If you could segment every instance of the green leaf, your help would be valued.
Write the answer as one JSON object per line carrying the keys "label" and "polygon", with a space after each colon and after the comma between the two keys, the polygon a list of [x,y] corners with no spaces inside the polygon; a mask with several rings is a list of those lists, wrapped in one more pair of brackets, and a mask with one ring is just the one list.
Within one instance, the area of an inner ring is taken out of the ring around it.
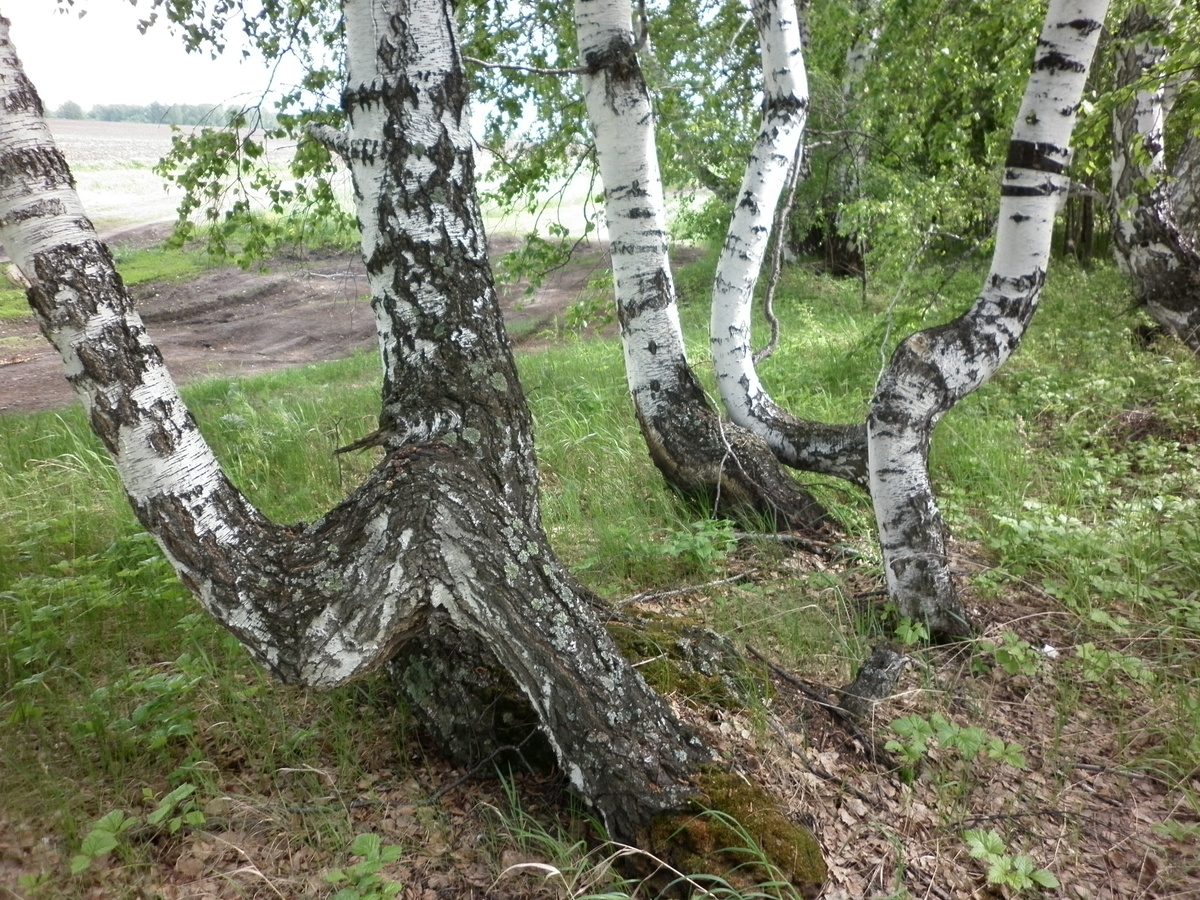
{"label": "green leaf", "polygon": [[351,853],[371,859],[379,858],[381,847],[381,840],[378,835],[371,833],[358,834],[351,847]]}
{"label": "green leaf", "polygon": [[973,829],[964,832],[963,837],[967,844],[970,855],[974,858],[981,859],[990,859],[1002,856],[1006,853],[1006,845],[998,833],[993,830]]}
{"label": "green leaf", "polygon": [[1029,874],[1030,879],[1037,884],[1045,888],[1052,889],[1056,889],[1061,886],[1059,881],[1054,874],[1045,869],[1037,869]]}
{"label": "green leaf", "polygon": [[80,874],[88,869],[93,861],[93,857],[81,854],[72,857],[70,864],[70,871],[72,875],[76,875]]}
{"label": "green leaf", "polygon": [[163,797],[158,806],[147,818],[147,823],[153,825],[161,824],[165,819],[173,813],[180,802],[194,793],[196,789],[194,784],[185,783]]}
{"label": "green leaf", "polygon": [[81,843],[80,850],[81,854],[94,858],[104,855],[118,846],[118,840],[112,832],[95,829],[87,834]]}
{"label": "green leaf", "polygon": [[132,827],[138,819],[128,816],[124,810],[117,809],[111,811],[98,820],[93,827],[93,831],[103,831],[118,835]]}
{"label": "green leaf", "polygon": [[1017,887],[1016,882],[1021,879],[1013,873],[1011,857],[1003,856],[990,859],[987,875],[987,881],[991,884],[1004,884]]}

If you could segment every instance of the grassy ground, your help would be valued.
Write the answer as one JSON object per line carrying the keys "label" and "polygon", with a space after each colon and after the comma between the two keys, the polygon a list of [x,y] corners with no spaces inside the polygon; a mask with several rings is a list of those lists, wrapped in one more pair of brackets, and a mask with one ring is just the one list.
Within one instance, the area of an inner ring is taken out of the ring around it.
{"label": "grassy ground", "polygon": [[[825,775],[791,797],[816,818],[835,872],[828,896],[962,896],[986,886],[1016,894],[1061,880],[1078,896],[1175,896],[1195,879],[1200,827],[1200,533],[1200,480],[1193,459],[1200,432],[1200,374],[1195,361],[1168,342],[1144,348],[1131,339],[1119,275],[1058,265],[1028,343],[996,380],[955,409],[938,428],[933,455],[935,481],[954,535],[965,592],[985,631],[968,658],[914,647],[903,696],[880,715],[896,768],[869,766],[819,724],[820,713],[791,707],[779,688],[767,704],[729,714],[677,693],[679,705],[742,759],[756,759],[757,777],[785,792],[784,759]],[[0,430],[0,816],[0,889],[18,897],[231,896],[385,896],[387,883],[406,884],[406,896],[550,894],[582,896],[613,884],[603,848],[592,851],[585,819],[563,811],[554,781],[523,776],[506,784],[471,782],[432,755],[380,679],[318,695],[270,684],[233,640],[200,615],[126,507],[111,466],[76,411],[5,417]],[[589,586],[614,599],[690,585],[707,585],[655,609],[690,615],[817,684],[845,681],[891,619],[878,604],[879,572],[866,499],[841,484],[809,479],[845,525],[839,552],[822,556],[736,535],[729,523],[702,521],[665,490],[642,445],[624,387],[620,346],[610,339],[569,342],[519,359],[537,425],[546,523],[556,549]],[[341,497],[371,460],[330,452],[375,424],[377,360],[361,357],[259,378],[201,383],[184,393],[235,482],[272,517],[308,520]],[[885,348],[917,326],[945,319],[975,292],[981,273],[938,274],[869,290],[795,269],[780,292],[785,341],[762,374],[778,400],[809,418],[860,420]],[[1083,785],[1123,815],[1145,817],[1135,846],[1090,826],[1072,804],[1092,769],[1109,782]],[[679,285],[694,358],[703,370],[710,260],[680,273]],[[808,745],[771,745],[783,720],[804,720]]]}

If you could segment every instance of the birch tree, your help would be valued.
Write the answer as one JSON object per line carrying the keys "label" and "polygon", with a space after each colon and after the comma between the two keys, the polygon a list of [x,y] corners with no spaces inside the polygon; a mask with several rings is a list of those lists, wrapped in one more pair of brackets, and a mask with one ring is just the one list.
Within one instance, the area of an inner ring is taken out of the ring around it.
{"label": "birch tree", "polygon": [[605,193],[605,209],[628,383],[640,425],[655,464],[674,488],[719,510],[748,511],[781,527],[814,528],[823,523],[824,512],[778,463],[768,447],[756,435],[722,420],[706,396],[686,357],[668,254],[669,241],[662,178],[658,167],[653,108],[637,56],[648,35],[634,32],[630,0],[575,0],[575,22],[583,68],[583,86]]}
{"label": "birch tree", "polygon": [[[615,838],[634,840],[657,813],[682,809],[697,793],[696,772],[714,756],[620,655],[596,617],[591,599],[557,562],[541,529],[530,419],[500,316],[477,204],[463,74],[449,1],[345,0],[347,131],[316,130],[350,165],[383,367],[380,428],[367,442],[383,449],[383,457],[343,502],[309,525],[271,522],[234,487],[196,427],[75,192],[71,173],[44,124],[38,94],[25,77],[0,17],[0,240],[32,286],[28,297],[42,331],[59,352],[92,427],[112,457],[134,511],[203,606],[242,642],[256,660],[282,682],[319,688],[336,685],[393,662],[406,651],[427,682],[448,668],[487,664],[504,672],[528,704],[574,789],[593,803]],[[470,637],[475,656],[423,661],[419,648],[444,646],[445,634]],[[456,696],[458,711],[483,719],[480,696]],[[815,844],[810,847],[809,890],[822,872]]]}
{"label": "birch tree", "polygon": [[832,426],[799,419],[774,403],[758,378],[751,343],[752,296],[763,263],[777,204],[803,137],[809,102],[806,73],[796,11],[791,0],[754,0],[753,11],[760,36],[764,97],[762,122],[737,197],[729,229],[720,254],[714,282],[710,323],[710,338],[720,395],[733,422],[762,436],[782,461],[797,468],[837,476],[866,485],[865,430],[860,426]]}
{"label": "birch tree", "polygon": [[900,344],[877,384],[867,421],[868,459],[871,492],[889,592],[902,614],[925,623],[934,635],[968,634],[971,625],[957,597],[946,555],[946,535],[928,472],[929,446],[934,426],[955,403],[981,386],[1016,350],[1037,308],[1048,269],[1054,218],[1069,186],[1070,139],[1089,68],[1108,6],[1107,0],[1051,0],[1022,103],[1015,120],[1000,188],[1001,199],[993,259],[982,290],[970,309],[952,322],[911,335]]}
{"label": "birch tree", "polygon": [[[981,386],[1016,349],[1036,309],[1045,278],[1055,215],[1068,188],[1069,139],[1107,5],[1106,0],[1051,0],[1023,100],[1012,131],[1001,189],[1000,213],[995,253],[982,291],[970,309],[950,323],[911,335],[900,343],[878,381],[865,424],[865,472],[874,507],[889,594],[902,615],[924,623],[934,637],[951,638],[969,634],[972,627],[955,591],[947,560],[945,531],[928,472],[929,445],[936,422],[959,400]],[[734,419],[761,434],[792,463],[858,480],[863,463],[854,429],[836,431],[842,453],[801,459],[794,434],[822,435],[819,430],[800,427],[770,399],[754,372],[749,325],[752,294],[782,180],[779,175],[803,121],[798,45],[787,52],[789,77],[782,77],[778,65],[765,64],[767,101],[759,147],[752,157],[718,270],[711,334],[718,379],[725,403]],[[843,460],[844,472],[829,469],[830,459]]]}
{"label": "birch tree", "polygon": [[1120,29],[1114,71],[1117,88],[1132,89],[1132,97],[1114,111],[1112,123],[1112,192],[1110,200],[1114,254],[1120,267],[1131,277],[1136,299],[1159,325],[1200,354],[1200,249],[1195,228],[1195,174],[1200,165],[1200,143],[1193,134],[1187,137],[1172,170],[1167,161],[1167,118],[1172,104],[1173,78],[1163,70],[1170,54],[1162,39],[1170,16],[1154,16],[1145,4],[1135,4],[1127,14]]}

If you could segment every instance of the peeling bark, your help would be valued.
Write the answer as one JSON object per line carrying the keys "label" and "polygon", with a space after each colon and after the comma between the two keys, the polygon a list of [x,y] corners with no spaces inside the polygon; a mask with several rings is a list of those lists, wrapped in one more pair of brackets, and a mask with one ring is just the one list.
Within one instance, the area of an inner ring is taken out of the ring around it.
{"label": "peeling bark", "polygon": [[[276,677],[291,684],[333,686],[386,664],[420,636],[428,653],[446,647],[430,631],[455,632],[504,670],[533,712],[558,763],[580,794],[594,804],[615,838],[632,839],[660,812],[683,809],[695,792],[691,777],[712,755],[620,655],[587,601],[552,554],[540,525],[530,419],[503,330],[476,203],[463,78],[449,5],[401,0],[346,0],[349,80],[343,100],[351,126],[342,145],[353,175],[384,369],[380,440],[385,455],[347,499],[312,524],[284,525],[268,521],[232,485],[198,431],[73,190],[71,176],[41,117],[41,106],[9,43],[7,22],[0,18],[0,239],[31,283],[29,298],[44,334],[58,348],[91,423],[113,458],[134,510],[203,605]],[[462,708],[482,710],[482,698],[461,696]]]}
{"label": "peeling bark", "polygon": [[669,261],[665,204],[655,145],[653,115],[646,84],[637,60],[637,37],[632,31],[629,0],[575,0],[575,14],[580,52],[586,72],[582,79],[605,191],[605,208],[628,383],[650,455],[668,483],[685,496],[709,504],[714,511],[765,519],[783,528],[816,529],[826,522],[824,510],[779,467],[769,448],[758,437],[719,419],[686,359]]}
{"label": "peeling bark", "polygon": [[797,13],[790,0],[754,0],[753,10],[760,37],[764,78],[764,114],[742,183],[716,271],[710,325],[710,340],[720,395],[732,421],[763,438],[782,462],[799,469],[845,478],[861,485],[866,485],[865,429],[860,425],[831,425],[802,420],[776,405],[758,378],[750,340],[754,289],[762,268],[777,205],[803,137],[809,101]]}
{"label": "peeling bark", "polygon": [[[1111,214],[1114,253],[1121,268],[1132,278],[1136,299],[1156,321],[1195,352],[1200,354],[1200,247],[1194,227],[1195,209],[1195,170],[1200,147],[1193,135],[1179,156],[1174,179],[1169,177],[1166,164],[1165,126],[1169,106],[1168,85],[1162,80],[1152,88],[1138,88],[1130,102],[1114,111]],[[1163,64],[1168,51],[1154,39],[1166,25],[1140,4],[1130,9],[1119,32],[1123,43],[1116,55],[1115,76],[1117,88],[1134,85]],[[1176,202],[1192,228],[1181,227],[1176,215]]]}
{"label": "peeling bark", "polygon": [[982,385],[1016,349],[1036,309],[1045,278],[1055,215],[1068,187],[1069,142],[1088,69],[1108,5],[1106,0],[1051,0],[1025,94],[1013,128],[1001,188],[999,224],[991,270],[973,307],[953,322],[911,335],[899,345],[878,383],[867,422],[870,487],[882,548],[889,593],[903,615],[925,623],[934,638],[955,638],[971,633],[971,623],[957,596],[946,558],[945,531],[928,473],[928,451],[935,423],[958,401]]}

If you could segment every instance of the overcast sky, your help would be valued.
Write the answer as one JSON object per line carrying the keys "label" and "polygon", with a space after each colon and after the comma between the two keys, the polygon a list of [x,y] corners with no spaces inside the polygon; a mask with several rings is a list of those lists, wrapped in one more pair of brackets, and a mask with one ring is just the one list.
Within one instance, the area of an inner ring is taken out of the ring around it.
{"label": "overcast sky", "polygon": [[[0,0],[0,12],[11,21],[10,36],[29,76],[49,112],[71,99],[86,110],[97,104],[148,104],[152,102],[227,105],[256,98],[268,81],[268,70],[261,60],[240,61],[240,52],[233,51],[214,61],[204,54],[186,54],[180,39],[171,35],[162,21],[142,36],[136,28],[139,17],[145,15],[149,4],[142,2],[141,13],[126,0],[79,0],[68,14],[59,13],[57,0]],[[80,19],[78,9],[88,10]]]}

